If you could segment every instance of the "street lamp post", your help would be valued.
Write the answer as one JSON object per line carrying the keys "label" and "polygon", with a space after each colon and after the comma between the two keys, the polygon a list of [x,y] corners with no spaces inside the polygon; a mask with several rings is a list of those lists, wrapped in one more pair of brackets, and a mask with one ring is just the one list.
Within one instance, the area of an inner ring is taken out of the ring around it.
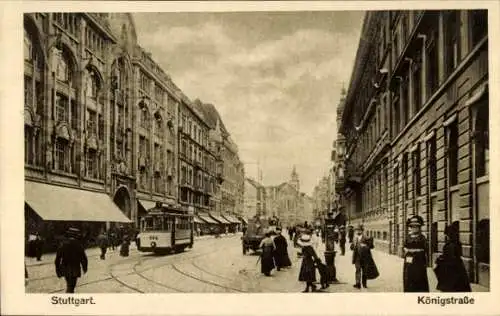
{"label": "street lamp post", "polygon": [[336,277],[335,256],[336,252],[335,251],[335,220],[333,217],[333,212],[330,210],[325,220],[324,229],[325,243],[326,249],[324,253],[325,257],[325,261],[327,268],[329,272],[329,280],[328,278],[329,283],[339,282]]}

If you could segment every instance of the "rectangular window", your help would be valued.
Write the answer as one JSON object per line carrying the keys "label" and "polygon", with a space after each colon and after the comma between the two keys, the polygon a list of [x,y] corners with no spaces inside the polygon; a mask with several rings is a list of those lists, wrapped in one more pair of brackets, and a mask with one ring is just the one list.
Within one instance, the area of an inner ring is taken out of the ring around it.
{"label": "rectangular window", "polygon": [[95,134],[96,133],[97,123],[97,115],[94,111],[87,109],[87,132],[91,135]]}
{"label": "rectangular window", "polygon": [[24,131],[25,133],[24,137],[25,143],[25,149],[24,147],[25,153],[25,163],[30,165],[34,163],[33,146],[33,141],[34,135],[33,128],[29,126],[25,125]]}
{"label": "rectangular window", "polygon": [[470,19],[471,39],[471,50],[488,34],[488,10],[471,10],[469,14]]}
{"label": "rectangular window", "polygon": [[32,77],[28,76],[24,76],[24,94],[25,104],[26,106],[31,107],[33,106],[33,81]]}
{"label": "rectangular window", "polygon": [[162,183],[163,185],[162,179],[160,175],[161,174],[157,172],[156,174],[155,172],[154,183],[154,191],[158,193],[162,193]]}
{"label": "rectangular window", "polygon": [[457,67],[459,62],[461,58],[460,53],[461,24],[460,15],[460,10],[453,10],[445,13],[445,21],[444,25],[445,31],[444,30],[445,38],[444,53],[446,65],[446,74],[449,75]]}
{"label": "rectangular window", "polygon": [[483,104],[479,105],[476,121],[476,130],[474,134],[475,141],[476,165],[476,176],[481,177],[489,174],[489,116],[488,101],[484,101]]}
{"label": "rectangular window", "polygon": [[393,124],[394,132],[395,132],[393,136],[397,135],[401,129],[401,122],[400,117],[401,119],[400,110],[400,89],[399,84],[396,84],[395,91],[394,89],[393,108]]}
{"label": "rectangular window", "polygon": [[408,165],[408,154],[406,151],[403,155],[402,164],[402,168],[403,184],[403,188],[405,199],[409,199],[408,180],[408,170],[409,172]]}
{"label": "rectangular window", "polygon": [[427,143],[427,175],[429,179],[430,192],[435,192],[437,189],[437,150],[436,139],[434,135]]}
{"label": "rectangular window", "polygon": [[427,98],[429,98],[437,89],[439,85],[439,64],[440,58],[438,54],[438,50],[439,34],[437,22],[433,25],[435,29],[432,32],[429,40],[429,44],[426,49],[427,57],[427,79],[428,93]]}
{"label": "rectangular window", "polygon": [[412,66],[413,70],[412,74],[413,92],[413,101],[414,105],[413,107],[414,111],[413,115],[417,114],[421,107],[422,99],[422,91],[421,87],[422,83],[421,58],[421,51],[418,51],[417,54],[418,58],[415,59],[413,64]]}
{"label": "rectangular window", "polygon": [[401,109],[403,112],[403,117],[404,121],[403,122],[402,129],[407,125],[410,119],[410,115],[409,100],[409,91],[408,87],[409,83],[408,77],[404,77],[402,85],[401,105]]}
{"label": "rectangular window", "polygon": [[97,170],[98,172],[97,163],[97,154],[95,150],[88,150],[87,153],[87,159],[86,163],[87,171],[87,177],[94,178],[94,179],[98,178],[98,175]]}
{"label": "rectangular window", "polygon": [[414,192],[414,197],[417,197],[421,195],[421,183],[420,154],[420,146],[418,146],[416,150],[412,153],[413,163],[412,161],[413,169],[413,180],[414,186],[413,184]]}
{"label": "rectangular window", "polygon": [[58,170],[68,172],[70,171],[69,164],[69,146],[67,141],[63,139],[58,138],[56,142],[56,160],[55,169]]}
{"label": "rectangular window", "polygon": [[447,147],[448,152],[447,157],[448,155],[448,173],[450,187],[458,184],[458,162],[459,158],[458,153],[458,123],[455,121],[448,126],[448,149]]}
{"label": "rectangular window", "polygon": [[104,121],[103,116],[102,114],[98,114],[98,136],[99,140],[103,141],[104,139],[104,132],[105,134],[104,127]]}
{"label": "rectangular window", "polygon": [[78,109],[76,100],[72,99],[71,100],[71,125],[72,129],[76,130],[78,127],[78,122],[79,124],[78,117]]}
{"label": "rectangular window", "polygon": [[61,121],[68,121],[68,98],[65,96],[61,94],[57,94],[56,97],[56,121],[60,122]]}
{"label": "rectangular window", "polygon": [[394,203],[397,205],[399,202],[399,166],[398,166],[394,168],[394,181],[393,179],[394,185]]}

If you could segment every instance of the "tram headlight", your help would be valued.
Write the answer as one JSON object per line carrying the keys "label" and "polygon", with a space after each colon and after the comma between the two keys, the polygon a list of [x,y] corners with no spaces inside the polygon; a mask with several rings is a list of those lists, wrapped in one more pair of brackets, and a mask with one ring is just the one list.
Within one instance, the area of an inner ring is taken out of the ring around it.
{"label": "tram headlight", "polygon": [[151,242],[151,247],[154,248],[155,248],[157,244],[155,243],[157,242]]}

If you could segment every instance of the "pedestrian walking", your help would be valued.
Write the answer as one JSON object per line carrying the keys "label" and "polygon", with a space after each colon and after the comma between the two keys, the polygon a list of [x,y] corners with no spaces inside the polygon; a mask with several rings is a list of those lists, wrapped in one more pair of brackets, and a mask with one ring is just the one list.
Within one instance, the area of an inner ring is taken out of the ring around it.
{"label": "pedestrian walking", "polygon": [[290,227],[288,227],[288,233],[290,242],[291,241],[293,241],[294,233],[294,227],[292,226]]}
{"label": "pedestrian walking", "polygon": [[274,256],[274,252],[276,248],[274,241],[271,237],[271,233],[269,231],[265,233],[265,238],[261,242],[259,246],[262,250],[260,258],[261,260],[261,272],[266,276],[270,276],[272,271],[275,267]]}
{"label": "pedestrian walking", "polygon": [[344,225],[341,225],[339,231],[339,243],[342,257],[343,256],[345,255],[346,234],[345,227]]}
{"label": "pedestrian walking", "polygon": [[85,273],[87,272],[88,262],[83,245],[79,239],[81,237],[79,229],[73,228],[69,228],[66,234],[68,238],[62,244],[57,251],[55,262],[56,273],[58,278],[64,277],[66,282],[66,293],[74,293],[74,292],[78,278],[82,276],[81,270]]}
{"label": "pedestrian walking", "polygon": [[471,288],[469,278],[463,262],[461,258],[462,254],[462,247],[459,238],[459,226],[458,222],[455,222],[445,228],[445,233],[446,239],[442,254],[436,260],[436,266],[434,270],[438,281],[437,289],[443,292],[471,292]]}
{"label": "pedestrian walking", "polygon": [[364,235],[364,229],[362,225],[357,225],[355,235],[352,245],[351,243],[351,249],[353,252],[352,262],[355,266],[355,283],[353,286],[358,289],[360,289],[362,284],[363,288],[367,288],[367,280],[374,279],[378,277],[379,273],[372,256],[371,251],[374,247],[373,242],[373,238],[368,237]]}
{"label": "pedestrian walking", "polygon": [[35,237],[33,244],[34,246],[35,258],[36,256],[37,261],[41,261],[43,250],[44,242],[39,232],[36,232],[34,237]]}
{"label": "pedestrian walking", "polygon": [[123,238],[120,248],[120,256],[124,257],[128,257],[129,256],[130,242],[129,237],[128,235],[124,235]]}
{"label": "pedestrian walking", "polygon": [[407,226],[411,230],[406,239],[404,246],[404,257],[403,282],[404,292],[429,292],[429,286],[427,272],[427,251],[428,247],[426,238],[421,232],[421,227],[423,224],[423,217],[416,215],[414,215],[407,220]]}
{"label": "pedestrian walking", "polygon": [[348,228],[348,234],[347,232],[349,243],[352,244],[354,235],[354,230],[352,225],[349,225]]}
{"label": "pedestrian walking", "polygon": [[100,259],[105,261],[105,257],[109,243],[107,236],[107,234],[103,231],[98,237],[98,245],[101,251]]}
{"label": "pedestrian walking", "polygon": [[281,226],[276,229],[277,236],[274,239],[275,249],[275,253],[274,257],[277,270],[278,272],[282,268],[287,268],[292,266],[291,261],[289,257],[287,249],[288,245],[285,237],[281,234],[282,232]]}
{"label": "pedestrian walking", "polygon": [[311,240],[311,236],[305,233],[301,235],[301,236],[298,242],[302,249],[302,260],[299,274],[299,278],[298,278],[300,282],[306,282],[306,287],[303,292],[316,291],[316,287],[313,282],[316,282],[316,262],[321,262],[314,249]]}

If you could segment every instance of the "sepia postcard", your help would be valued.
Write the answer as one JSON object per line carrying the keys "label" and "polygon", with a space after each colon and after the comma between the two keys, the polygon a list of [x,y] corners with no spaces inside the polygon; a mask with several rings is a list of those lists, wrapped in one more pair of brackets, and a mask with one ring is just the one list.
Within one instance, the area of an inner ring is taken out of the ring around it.
{"label": "sepia postcard", "polygon": [[493,229],[500,205],[495,193],[500,169],[490,162],[498,153],[497,127],[499,94],[499,2],[392,1],[230,2],[117,2],[25,1],[2,3],[2,97],[1,222],[2,230],[1,301],[5,314],[74,314],[271,315],[382,314],[387,315],[500,314],[495,287],[498,234]]}

